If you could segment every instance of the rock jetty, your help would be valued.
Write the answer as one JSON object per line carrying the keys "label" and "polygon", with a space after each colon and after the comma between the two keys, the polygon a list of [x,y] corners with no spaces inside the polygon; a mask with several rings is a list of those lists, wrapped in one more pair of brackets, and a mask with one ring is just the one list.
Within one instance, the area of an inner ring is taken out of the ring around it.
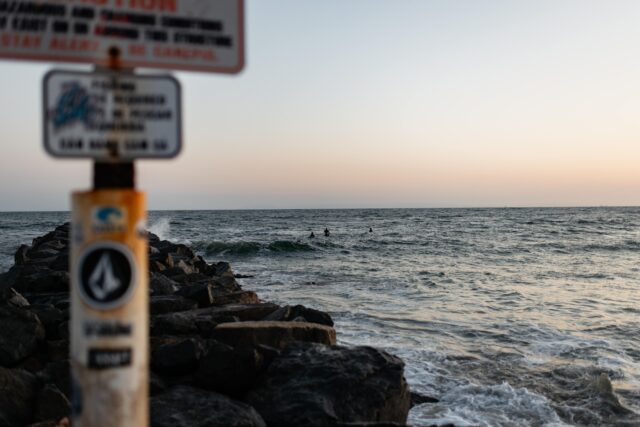
{"label": "rock jetty", "polygon": [[[170,242],[149,233],[150,346],[151,350],[150,401],[151,426],[270,427],[404,426],[411,403],[411,393],[403,375],[404,367],[402,360],[381,350],[370,347],[347,347],[336,345],[336,335],[331,317],[326,313],[300,305],[283,306],[261,301],[255,292],[243,290],[227,262],[209,263],[187,246]],[[70,400],[69,341],[69,224],[65,224],[15,251],[15,265],[0,277],[0,427],[69,425]]]}

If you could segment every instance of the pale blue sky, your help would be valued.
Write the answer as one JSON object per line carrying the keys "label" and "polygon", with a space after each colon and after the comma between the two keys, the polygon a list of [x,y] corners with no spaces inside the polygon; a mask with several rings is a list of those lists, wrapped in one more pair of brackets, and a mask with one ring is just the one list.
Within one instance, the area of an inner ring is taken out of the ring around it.
{"label": "pale blue sky", "polygon": [[[148,191],[150,209],[363,207],[640,205],[640,8],[638,1],[538,0],[533,1],[387,0],[247,0],[247,68],[239,76],[187,73],[176,73],[184,88],[184,151],[177,160],[138,162],[139,188]],[[45,156],[41,143],[40,92],[41,78],[49,68],[71,68],[67,65],[1,61],[0,88],[5,103],[0,104],[0,133],[3,153],[0,159],[0,210],[69,209],[69,190],[89,188],[90,161],[57,161]]]}

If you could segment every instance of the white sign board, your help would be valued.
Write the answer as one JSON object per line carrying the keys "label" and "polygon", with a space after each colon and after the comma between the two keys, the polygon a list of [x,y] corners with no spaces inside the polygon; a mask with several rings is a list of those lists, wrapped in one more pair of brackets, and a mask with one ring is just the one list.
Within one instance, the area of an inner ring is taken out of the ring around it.
{"label": "white sign board", "polygon": [[0,0],[0,58],[89,63],[109,66],[109,50],[117,47],[122,67],[142,67],[228,73],[237,73],[244,67],[244,0]]}
{"label": "white sign board", "polygon": [[181,92],[179,82],[171,76],[157,76],[116,73],[99,73],[64,71],[52,71],[45,76],[43,85],[44,97],[44,147],[53,157],[72,158],[91,158],[99,160],[131,160],[137,158],[174,158],[181,150]]}

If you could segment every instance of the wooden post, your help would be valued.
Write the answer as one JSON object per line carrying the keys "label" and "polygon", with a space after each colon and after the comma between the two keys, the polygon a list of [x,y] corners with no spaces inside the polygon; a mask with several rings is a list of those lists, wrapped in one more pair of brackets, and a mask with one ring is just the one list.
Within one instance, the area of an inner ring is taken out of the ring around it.
{"label": "wooden post", "polygon": [[73,194],[73,207],[71,253],[71,350],[73,397],[72,421],[74,426],[91,427],[124,426],[148,426],[148,242],[144,226],[146,215],[144,194],[131,189],[99,189]]}

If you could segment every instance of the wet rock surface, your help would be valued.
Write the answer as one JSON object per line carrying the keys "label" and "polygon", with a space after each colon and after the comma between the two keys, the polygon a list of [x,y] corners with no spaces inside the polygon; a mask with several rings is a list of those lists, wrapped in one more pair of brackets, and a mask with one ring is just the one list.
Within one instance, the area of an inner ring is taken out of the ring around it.
{"label": "wet rock surface", "polygon": [[333,423],[364,422],[386,422],[405,423],[412,399],[403,374],[404,363],[398,358],[371,347],[360,347],[350,348],[338,346],[329,346],[312,343],[295,343],[288,346],[271,364],[259,383],[249,392],[247,399],[262,415],[268,424],[282,427],[295,426],[327,426]]}
{"label": "wet rock surface", "polygon": [[[300,305],[282,306],[261,301],[254,292],[243,290],[227,262],[209,263],[187,246],[170,242],[149,233],[150,357],[151,426],[189,426],[260,427],[364,425],[371,426],[404,426],[411,400],[400,360],[382,351],[366,347],[348,348],[336,346],[336,335],[330,314]],[[0,277],[0,426],[47,425],[68,425],[71,396],[69,361],[69,223],[16,249],[14,266]]]}
{"label": "wet rock surface", "polygon": [[246,404],[232,399],[218,393],[185,386],[178,386],[167,392],[151,399],[150,407],[151,417],[151,425],[157,427],[257,427],[266,427],[264,420],[252,407]]}

